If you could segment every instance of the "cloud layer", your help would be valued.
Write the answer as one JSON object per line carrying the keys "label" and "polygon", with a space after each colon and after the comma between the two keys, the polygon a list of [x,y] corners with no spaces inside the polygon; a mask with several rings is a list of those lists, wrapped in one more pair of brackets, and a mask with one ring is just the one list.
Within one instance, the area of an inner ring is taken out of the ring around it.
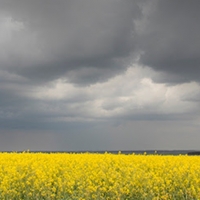
{"label": "cloud layer", "polygon": [[71,82],[82,84],[83,82],[92,83],[98,81],[102,81],[122,71],[126,67],[120,60],[129,56],[134,49],[134,19],[140,18],[141,10],[136,2],[128,1],[125,2],[112,0],[108,2],[106,1],[93,1],[89,0],[83,1],[61,1],[55,3],[53,0],[42,2],[38,0],[31,2],[21,0],[19,1],[5,1],[1,2],[2,15],[0,24],[2,32],[0,36],[0,40],[4,48],[1,59],[3,66],[15,73],[19,74],[32,80],[42,81],[47,81],[58,78],[62,76],[69,76]]}
{"label": "cloud layer", "polygon": [[198,74],[200,73],[200,62],[199,55],[200,45],[199,38],[200,32],[200,28],[198,25],[198,21],[200,20],[200,16],[199,12],[200,4],[198,0],[187,1],[187,0],[180,1],[180,0],[174,2],[173,0],[165,1],[159,1],[151,1],[143,7],[143,19],[137,23],[137,27],[139,39],[138,40],[138,45],[142,53],[140,61],[144,64],[149,66],[156,70],[160,70],[167,73],[167,77],[163,81],[173,82],[177,83],[178,82],[200,81]]}
{"label": "cloud layer", "polygon": [[[24,147],[47,149],[51,147],[55,149],[64,148],[64,142],[68,144],[68,149],[107,149],[130,148],[132,143],[139,149],[138,141],[142,148],[149,148],[164,147],[175,148],[176,140],[180,148],[192,148],[192,142],[187,145],[187,138],[190,133],[196,136],[199,128],[200,100],[200,81],[199,77],[200,69],[200,60],[199,56],[200,46],[199,38],[200,30],[198,23],[200,16],[199,10],[200,4],[199,0],[170,0],[166,1],[152,0],[148,1],[116,0],[103,0],[99,1],[89,0],[57,0],[36,0],[32,1],[22,0],[0,0],[0,130],[0,141],[11,141],[11,146],[18,148],[23,146],[19,138],[24,138]],[[182,145],[177,141],[182,131],[185,138]],[[49,144],[44,143],[49,131]],[[153,142],[154,136],[159,138]],[[166,139],[167,143],[162,139],[162,135]],[[170,137],[174,139],[170,144]],[[171,135],[175,131],[177,135]],[[32,145],[31,141],[36,141]]]}

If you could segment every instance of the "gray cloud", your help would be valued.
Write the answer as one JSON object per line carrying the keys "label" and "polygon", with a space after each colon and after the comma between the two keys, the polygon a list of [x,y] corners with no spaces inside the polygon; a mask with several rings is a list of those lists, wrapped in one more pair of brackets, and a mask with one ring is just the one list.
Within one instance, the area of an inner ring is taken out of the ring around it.
{"label": "gray cloud", "polygon": [[[199,28],[197,24],[199,17],[199,1],[191,0],[190,2],[183,0],[169,1],[123,0],[60,0],[56,1],[50,0],[0,0],[0,142],[0,150],[22,150],[26,149],[39,150],[103,150],[121,149],[187,148],[198,147],[198,140],[193,138],[188,144],[190,134],[197,137],[199,129],[200,96],[199,73]],[[179,141],[182,133],[184,141]]]}
{"label": "gray cloud", "polygon": [[159,1],[155,0],[149,1],[117,1],[113,0],[107,1],[94,1],[90,0],[80,1],[64,1],[54,2],[53,0],[47,1],[31,1],[21,0],[17,1],[11,0],[2,0],[0,3],[1,18],[0,27],[3,31],[0,35],[0,39],[2,48],[0,51],[0,68],[24,76],[36,83],[40,83],[63,77],[67,78],[71,82],[79,84],[87,84],[104,81],[111,77],[123,72],[130,63],[130,57],[135,57],[142,52],[139,62],[154,69],[166,72],[158,79],[154,81],[162,82],[175,83],[180,82],[199,81],[199,53],[200,45],[199,34],[200,30],[198,24],[200,16],[199,11],[200,4],[198,0],[193,0],[189,3],[187,0],[165,1]]}
{"label": "gray cloud", "polygon": [[170,0],[167,1],[150,1],[144,10],[144,17],[142,21],[138,22],[138,32],[139,38],[137,42],[140,49],[143,53],[141,57],[140,62],[151,67],[156,70],[160,70],[167,73],[163,80],[162,79],[159,81],[174,82],[187,82],[193,80],[199,82],[200,64],[199,52],[200,50],[200,26],[197,24],[200,19],[200,15],[199,11],[200,7],[200,2],[197,0],[188,1],[186,0],[175,0],[177,1]]}
{"label": "gray cloud", "polygon": [[0,136],[0,151],[21,151],[30,149],[31,150],[44,150],[56,151],[60,150],[69,151],[86,151],[91,150],[95,151],[102,150],[153,150],[189,150],[199,150],[199,144],[199,125],[192,124],[190,120],[180,121],[169,120],[161,121],[148,121],[142,120],[140,121],[129,121],[115,125],[111,123],[106,123],[90,124],[90,126],[77,126],[71,127],[66,131],[58,132],[48,130],[43,132],[35,130],[23,132],[19,130],[2,130]]}
{"label": "gray cloud", "polygon": [[[3,0],[1,3],[1,10],[3,14],[6,18],[4,23],[8,24],[7,29],[11,32],[9,42],[5,44],[7,48],[5,52],[11,56],[9,62],[5,61],[3,67],[26,77],[39,81],[47,81],[58,78],[61,76],[68,76],[69,72],[76,72],[76,76],[68,79],[73,82],[94,82],[104,80],[117,73],[121,72],[125,66],[118,62],[119,59],[128,57],[134,48],[134,19],[141,17],[141,10],[137,4],[137,1],[117,1],[113,0],[107,1],[94,1],[90,0],[82,1],[65,1],[61,0],[57,2],[52,0],[44,1],[28,1],[24,0],[16,1],[11,0],[7,1]],[[82,75],[82,69],[89,68],[93,68],[89,78]],[[107,73],[107,68],[109,68],[109,73]]]}

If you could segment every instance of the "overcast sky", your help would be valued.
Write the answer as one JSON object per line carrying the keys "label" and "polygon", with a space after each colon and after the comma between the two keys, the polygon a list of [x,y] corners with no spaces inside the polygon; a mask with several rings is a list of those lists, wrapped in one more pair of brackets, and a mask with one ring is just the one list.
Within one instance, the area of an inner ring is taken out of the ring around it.
{"label": "overcast sky", "polygon": [[181,149],[200,150],[200,25],[200,0],[75,0],[0,0],[0,151],[43,150],[55,151],[59,150],[68,151],[91,150],[165,150]]}

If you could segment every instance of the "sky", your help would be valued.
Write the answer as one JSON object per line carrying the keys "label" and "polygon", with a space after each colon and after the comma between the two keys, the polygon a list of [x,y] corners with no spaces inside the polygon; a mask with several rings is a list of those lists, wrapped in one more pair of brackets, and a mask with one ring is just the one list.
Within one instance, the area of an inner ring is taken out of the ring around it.
{"label": "sky", "polygon": [[0,151],[61,151],[154,150],[199,150],[200,132],[200,14],[200,0],[194,0],[56,0],[0,0]]}

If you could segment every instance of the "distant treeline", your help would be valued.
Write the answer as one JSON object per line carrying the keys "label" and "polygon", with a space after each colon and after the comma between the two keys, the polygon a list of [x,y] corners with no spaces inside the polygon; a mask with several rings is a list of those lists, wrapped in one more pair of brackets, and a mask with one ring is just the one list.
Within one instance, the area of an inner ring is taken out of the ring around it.
{"label": "distant treeline", "polygon": [[[23,151],[16,151],[14,152],[21,153],[48,153],[46,154],[55,153],[89,153],[93,153],[102,154],[106,153],[115,154],[127,154],[125,155],[132,154],[138,154],[155,155],[200,155],[200,151],[188,150],[125,150],[119,151],[121,150],[107,151],[87,151],[36,151],[27,150]],[[15,151],[3,151],[2,152],[12,153]]]}
{"label": "distant treeline", "polygon": [[188,155],[200,155],[200,151],[194,151],[192,152],[188,152]]}

